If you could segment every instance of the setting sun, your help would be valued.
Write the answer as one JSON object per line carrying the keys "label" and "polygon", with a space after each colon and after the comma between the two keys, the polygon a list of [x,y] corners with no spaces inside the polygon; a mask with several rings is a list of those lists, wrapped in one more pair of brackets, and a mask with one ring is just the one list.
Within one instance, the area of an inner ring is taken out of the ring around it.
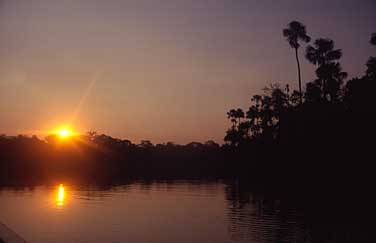
{"label": "setting sun", "polygon": [[58,133],[61,138],[65,138],[71,135],[72,133],[71,131],[66,129],[61,129],[63,130],[59,130]]}
{"label": "setting sun", "polygon": [[51,133],[56,135],[57,136],[61,139],[66,139],[71,137],[77,134],[72,130],[70,126],[62,126],[58,128],[57,129],[52,131]]}

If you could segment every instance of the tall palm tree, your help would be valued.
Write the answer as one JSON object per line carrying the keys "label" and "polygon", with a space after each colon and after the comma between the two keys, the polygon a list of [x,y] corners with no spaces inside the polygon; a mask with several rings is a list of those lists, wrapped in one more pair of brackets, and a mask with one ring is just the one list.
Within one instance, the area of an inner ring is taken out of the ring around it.
{"label": "tall palm tree", "polygon": [[293,21],[288,24],[288,28],[287,28],[283,30],[283,34],[286,38],[290,45],[295,51],[295,54],[297,63],[298,71],[299,85],[300,99],[300,103],[302,103],[302,93],[301,74],[298,50],[300,46],[299,40],[307,43],[310,42],[311,38],[307,35],[306,31],[306,27],[301,23],[297,21]]}

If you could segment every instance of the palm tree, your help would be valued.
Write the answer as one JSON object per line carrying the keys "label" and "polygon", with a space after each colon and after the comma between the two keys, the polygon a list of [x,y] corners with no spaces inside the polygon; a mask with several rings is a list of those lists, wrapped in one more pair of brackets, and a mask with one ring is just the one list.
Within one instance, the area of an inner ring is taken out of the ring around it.
{"label": "palm tree", "polygon": [[227,116],[233,124],[232,126],[234,130],[235,129],[237,121],[236,118],[236,111],[235,109],[231,109],[228,113],[227,111]]}
{"label": "palm tree", "polygon": [[342,83],[345,77],[346,79],[347,73],[343,72],[342,71],[340,64],[336,61],[340,59],[342,55],[342,51],[339,49],[334,49],[334,41],[329,39],[320,38],[315,41],[313,46],[309,45],[306,50],[306,56],[307,60],[313,64],[318,66],[316,73],[318,78],[315,82],[319,85],[322,91],[323,97],[326,101],[328,93],[330,95],[331,100],[335,99],[336,94],[337,90]]}
{"label": "palm tree", "polygon": [[241,119],[245,117],[245,113],[242,109],[238,108],[239,109],[232,109],[228,112],[227,113],[228,119],[233,123],[232,128],[227,131],[224,140],[234,146],[238,145],[245,137],[247,134],[247,127],[244,127],[244,125],[241,121]]}
{"label": "palm tree", "polygon": [[327,64],[322,65],[316,70],[316,74],[318,78],[318,82],[321,83],[322,91],[326,100],[328,95],[329,96],[331,102],[336,101],[338,101],[340,95],[341,85],[343,84],[343,80],[347,77],[347,73],[342,71],[342,68],[339,62],[332,62]]}
{"label": "palm tree", "polygon": [[309,45],[306,50],[306,56],[307,60],[314,64],[319,66],[324,65],[337,60],[341,58],[343,52],[339,49],[334,49],[334,41],[329,39],[320,38],[315,41],[313,46]]}
{"label": "palm tree", "polygon": [[376,80],[376,57],[370,57],[366,64],[367,66],[366,74],[367,76],[368,77],[373,80]]}
{"label": "palm tree", "polygon": [[371,37],[370,42],[371,44],[376,46],[376,33],[373,33]]}
{"label": "palm tree", "polygon": [[298,50],[300,46],[299,40],[307,43],[310,42],[311,38],[307,35],[306,31],[306,27],[301,23],[297,21],[293,21],[288,24],[288,28],[287,28],[283,30],[283,34],[286,38],[290,45],[295,51],[295,54],[297,63],[298,71],[299,85],[300,99],[300,103],[302,103],[302,93],[301,76],[300,63],[299,61]]}
{"label": "palm tree", "polygon": [[[371,80],[376,80],[376,57],[372,56],[368,59],[366,66],[367,64],[367,68],[366,73],[367,77]],[[371,37],[370,42],[372,45],[376,46],[376,33],[373,33]]]}
{"label": "palm tree", "polygon": [[238,124],[240,125],[241,121],[241,119],[245,117],[245,114],[243,110],[239,108],[236,110],[236,116],[238,120]]}

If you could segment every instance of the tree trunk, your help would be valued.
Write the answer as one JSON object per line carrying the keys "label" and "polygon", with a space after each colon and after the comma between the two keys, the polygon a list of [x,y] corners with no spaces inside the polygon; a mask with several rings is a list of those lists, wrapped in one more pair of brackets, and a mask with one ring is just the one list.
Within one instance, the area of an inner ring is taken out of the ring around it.
{"label": "tree trunk", "polygon": [[298,54],[298,48],[295,48],[295,52],[297,64],[298,70],[299,86],[300,99],[300,103],[301,105],[303,101],[302,94],[303,96],[302,91],[301,79],[301,75],[300,64]]}

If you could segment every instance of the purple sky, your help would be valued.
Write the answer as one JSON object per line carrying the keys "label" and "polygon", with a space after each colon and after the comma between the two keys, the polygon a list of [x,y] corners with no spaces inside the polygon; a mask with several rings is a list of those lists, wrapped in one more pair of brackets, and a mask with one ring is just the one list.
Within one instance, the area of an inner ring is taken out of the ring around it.
{"label": "purple sky", "polygon": [[[319,0],[313,1],[291,0],[278,1],[266,0],[105,0],[0,0],[0,133],[13,134],[23,133],[40,135],[65,123],[71,123],[74,128],[82,132],[93,130],[113,136],[130,139],[135,142],[144,139],[160,142],[172,141],[180,143],[213,139],[220,143],[229,124],[225,114],[230,108],[239,107],[246,108],[252,95],[260,92],[263,87],[273,82],[289,83],[295,88],[297,83],[296,65],[293,51],[282,36],[282,29],[292,20],[298,20],[306,25],[311,38],[326,37],[335,40],[337,48],[343,49],[342,65],[350,77],[363,74],[365,68],[364,64],[370,55],[376,55],[376,50],[368,44],[371,33],[376,31],[376,0]],[[307,82],[314,77],[314,67],[305,60],[301,49],[303,81]]]}

